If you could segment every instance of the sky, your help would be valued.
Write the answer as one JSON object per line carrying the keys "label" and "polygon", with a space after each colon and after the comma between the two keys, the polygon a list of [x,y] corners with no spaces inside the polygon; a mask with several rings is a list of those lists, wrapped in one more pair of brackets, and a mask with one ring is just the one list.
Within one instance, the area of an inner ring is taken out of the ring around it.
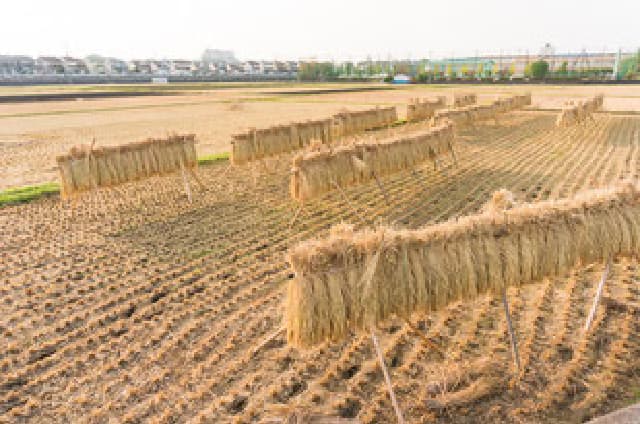
{"label": "sky", "polygon": [[0,17],[0,54],[53,55],[69,55],[81,57],[91,54],[98,54],[126,59],[141,58],[173,58],[198,59],[206,48],[231,49],[240,60],[328,59],[335,60],[388,59],[412,59],[506,53],[538,53],[544,43],[549,42],[560,52],[636,50],[640,45],[640,0],[553,0],[510,1],[494,0],[423,0],[387,1],[335,0],[311,1],[297,0],[171,0],[111,0],[98,2],[89,0],[3,0]]}

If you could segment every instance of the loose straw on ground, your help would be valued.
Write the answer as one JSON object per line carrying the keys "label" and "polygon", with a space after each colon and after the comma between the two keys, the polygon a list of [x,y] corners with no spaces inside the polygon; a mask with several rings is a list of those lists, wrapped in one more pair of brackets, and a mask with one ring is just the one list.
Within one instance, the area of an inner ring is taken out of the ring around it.
{"label": "loose straw on ground", "polygon": [[[609,189],[590,191],[569,199],[514,205],[506,191],[492,199],[500,205],[485,208],[482,213],[414,230],[399,230],[383,227],[372,230],[356,231],[345,225],[332,232],[328,238],[303,242],[290,251],[289,260],[296,277],[289,282],[284,319],[288,341],[295,346],[310,346],[326,340],[340,340],[352,330],[367,330],[392,316],[408,317],[413,313],[439,310],[456,301],[472,299],[486,293],[500,294],[506,287],[515,286],[568,272],[577,263],[589,263],[611,257],[637,254],[640,249],[640,188],[637,184],[627,183]],[[366,289],[361,281],[367,269],[368,259],[379,249],[376,271]]]}

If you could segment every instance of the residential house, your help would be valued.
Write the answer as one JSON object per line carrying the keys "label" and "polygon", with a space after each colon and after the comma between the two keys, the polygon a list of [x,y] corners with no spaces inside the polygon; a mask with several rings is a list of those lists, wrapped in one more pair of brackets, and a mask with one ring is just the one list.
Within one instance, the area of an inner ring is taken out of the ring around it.
{"label": "residential house", "polygon": [[243,69],[243,73],[248,74],[257,74],[261,73],[261,63],[257,61],[247,61],[241,63],[242,69]]}
{"label": "residential house", "polygon": [[28,56],[20,55],[0,55],[0,74],[10,75],[33,74],[35,67],[35,63],[34,59]]}
{"label": "residential house", "polygon": [[147,60],[133,60],[128,63],[128,72],[136,74],[151,74],[152,72],[151,61]]}
{"label": "residential house", "polygon": [[194,66],[194,62],[189,60],[168,60],[169,69],[169,73],[172,75],[189,76],[193,75],[193,74],[196,69]]}
{"label": "residential house", "polygon": [[86,63],[81,59],[67,56],[62,59],[64,71],[65,74],[73,75],[88,74],[89,72]]}
{"label": "residential house", "polygon": [[36,59],[36,73],[41,75],[60,74],[64,74],[65,70],[63,60],[59,58],[50,56],[41,56]]}
{"label": "residential house", "polygon": [[261,63],[260,61],[259,73],[264,74],[273,74],[277,72],[277,67],[275,62],[271,61],[262,61]]}

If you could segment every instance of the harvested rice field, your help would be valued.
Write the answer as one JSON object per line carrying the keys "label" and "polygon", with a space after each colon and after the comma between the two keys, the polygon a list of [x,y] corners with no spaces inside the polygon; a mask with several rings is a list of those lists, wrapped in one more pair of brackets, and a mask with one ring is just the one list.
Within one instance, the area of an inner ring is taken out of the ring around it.
{"label": "harvested rice field", "polygon": [[[605,111],[640,111],[640,91],[624,86],[460,86],[447,85],[396,87],[373,85],[376,90],[335,93],[293,95],[282,92],[336,89],[364,89],[368,86],[348,84],[309,84],[299,85],[271,83],[251,85],[227,84],[221,88],[219,84],[199,85],[170,84],[163,92],[168,95],[138,97],[16,103],[0,103],[0,190],[23,185],[43,183],[56,180],[55,156],[67,153],[72,146],[90,142],[95,138],[97,147],[139,141],[148,137],[165,137],[172,133],[197,133],[199,140],[198,150],[201,155],[228,151],[232,134],[244,131],[249,127],[259,128],[296,121],[325,118],[344,109],[361,110],[377,106],[396,106],[401,118],[405,116],[407,104],[411,98],[445,96],[452,102],[454,92],[476,92],[480,103],[503,95],[531,91],[533,96],[532,107],[560,109],[565,101],[588,97],[600,92],[605,94]],[[48,93],[89,92],[103,91],[150,90],[149,86],[67,86],[61,87],[0,87],[0,96],[13,96]]]}
{"label": "harvested rice field", "polygon": [[[532,107],[546,110],[521,110],[456,130],[455,157],[443,154],[436,170],[431,162],[308,199],[301,210],[288,191],[293,153],[235,167],[222,160],[198,169],[204,188],[192,184],[192,203],[188,203],[180,173],[160,176],[81,194],[75,202],[63,201],[55,195],[19,205],[0,208],[0,279],[0,422],[202,422],[219,423],[282,422],[294,412],[374,423],[396,423],[396,415],[369,333],[352,332],[341,341],[320,343],[305,349],[290,346],[282,328],[287,286],[295,276],[287,260],[288,249],[302,241],[327,235],[334,224],[351,223],[359,229],[385,224],[409,230],[478,212],[497,189],[511,190],[518,202],[558,199],[639,176],[640,168],[640,114],[598,112],[586,124],[556,127],[557,108],[567,99],[591,96],[598,91],[589,87],[534,87]],[[507,290],[511,317],[519,348],[520,373],[514,369],[507,322],[500,297],[484,296],[451,304],[438,312],[412,314],[408,321],[393,317],[382,322],[376,331],[399,407],[408,423],[544,422],[578,423],[638,400],[640,388],[640,264],[636,258],[614,259],[589,332],[583,330],[605,263],[586,264],[558,276]],[[14,179],[6,187],[50,180],[47,171],[31,177],[29,170],[55,166],[55,158],[92,131],[114,135],[111,142],[124,142],[178,122],[180,115],[161,125],[172,110],[191,115],[196,107],[202,114],[174,130],[210,134],[204,152],[227,148],[231,133],[242,128],[331,115],[343,108],[408,103],[408,98],[453,94],[451,87],[421,90],[345,93],[270,102],[247,101],[240,110],[229,110],[227,103],[102,112],[94,118],[100,122],[82,121],[83,108],[59,119],[70,119],[68,128],[51,115],[42,116],[41,127],[29,133],[28,122],[39,122],[37,117],[9,117],[13,107],[40,108],[42,104],[1,105],[2,138],[0,173],[11,172]],[[639,91],[614,86],[609,97],[605,88],[605,105],[624,104],[619,110],[640,111]],[[429,124],[418,123],[368,133],[374,139],[424,130]],[[502,89],[478,88],[479,100],[494,98]],[[43,138],[17,142],[39,132]],[[144,98],[117,102],[149,102]]]}

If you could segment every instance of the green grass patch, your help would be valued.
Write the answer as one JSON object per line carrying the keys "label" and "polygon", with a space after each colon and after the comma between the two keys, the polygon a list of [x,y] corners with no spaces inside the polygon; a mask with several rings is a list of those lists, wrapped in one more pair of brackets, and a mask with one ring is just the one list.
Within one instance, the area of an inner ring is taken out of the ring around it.
{"label": "green grass patch", "polygon": [[223,153],[219,153],[202,156],[198,158],[198,164],[201,165],[207,165],[218,162],[222,161],[226,161],[229,160],[230,154],[229,152],[221,152]]}
{"label": "green grass patch", "polygon": [[15,188],[0,191],[0,207],[10,205],[28,202],[39,198],[56,194],[59,194],[60,188],[58,183],[46,183],[42,184]]}

